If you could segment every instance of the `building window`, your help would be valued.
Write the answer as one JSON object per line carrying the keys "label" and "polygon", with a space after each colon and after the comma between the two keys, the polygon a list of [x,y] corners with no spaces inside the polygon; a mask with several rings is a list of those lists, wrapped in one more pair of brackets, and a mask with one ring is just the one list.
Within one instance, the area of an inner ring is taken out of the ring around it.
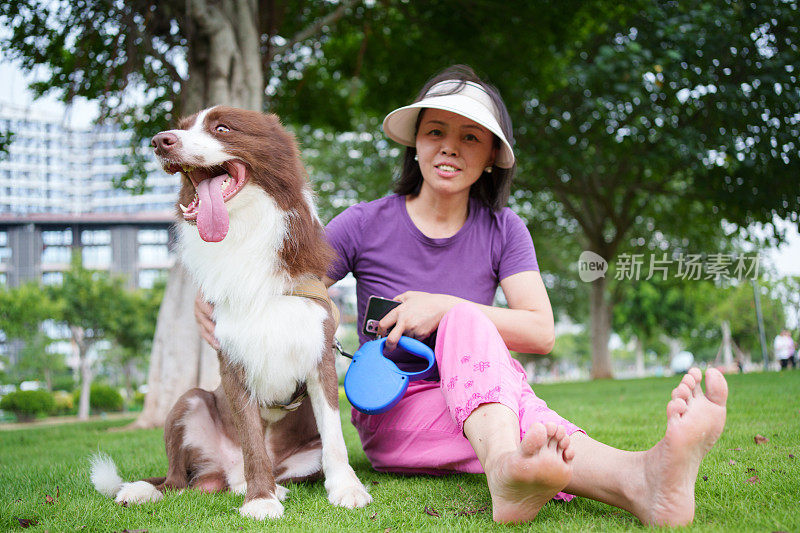
{"label": "building window", "polygon": [[140,264],[166,264],[169,260],[169,253],[167,245],[149,245],[140,245],[138,248],[138,260]]}
{"label": "building window", "polygon": [[158,269],[144,269],[139,271],[138,276],[138,287],[146,289],[152,288],[156,282],[166,278],[166,271]]}
{"label": "building window", "polygon": [[88,269],[105,269],[110,267],[112,254],[111,246],[107,245],[103,245],[101,246],[87,246],[83,247],[82,252],[83,266]]}
{"label": "building window", "polygon": [[63,283],[63,272],[44,272],[42,275],[42,283],[45,285],[55,285]]}
{"label": "building window", "polygon": [[72,245],[72,231],[68,229],[52,231],[42,231],[42,239],[45,246],[67,246]]}
{"label": "building window", "polygon": [[169,236],[168,230],[164,229],[149,229],[145,230],[139,230],[137,236],[137,240],[139,244],[165,244],[168,242]]}
{"label": "building window", "polygon": [[68,246],[45,246],[45,247],[42,253],[41,260],[42,264],[48,265],[57,264],[69,264],[71,257],[71,248]]}
{"label": "building window", "polygon": [[111,243],[111,234],[110,230],[85,230],[81,232],[81,243],[86,246],[101,245],[106,245]]}

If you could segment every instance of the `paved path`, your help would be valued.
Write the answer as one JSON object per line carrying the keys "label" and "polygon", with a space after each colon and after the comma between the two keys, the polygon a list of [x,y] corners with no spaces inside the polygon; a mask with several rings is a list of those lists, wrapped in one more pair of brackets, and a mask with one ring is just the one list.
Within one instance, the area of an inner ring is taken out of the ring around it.
{"label": "paved path", "polygon": [[115,413],[96,415],[90,416],[87,421],[78,420],[77,416],[65,416],[51,417],[23,423],[11,422],[0,423],[0,431],[26,429],[59,425],[64,424],[102,421],[107,420],[121,420],[130,419],[132,422],[139,413],[124,412],[120,413]]}

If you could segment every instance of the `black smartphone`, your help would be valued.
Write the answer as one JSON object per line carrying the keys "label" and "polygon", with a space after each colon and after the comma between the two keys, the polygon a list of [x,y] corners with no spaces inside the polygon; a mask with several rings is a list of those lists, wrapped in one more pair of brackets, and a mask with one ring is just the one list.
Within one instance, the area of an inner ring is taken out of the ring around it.
{"label": "black smartphone", "polygon": [[390,311],[402,303],[394,300],[374,296],[370,296],[367,307],[364,320],[363,329],[363,334],[373,337],[377,337],[379,321]]}

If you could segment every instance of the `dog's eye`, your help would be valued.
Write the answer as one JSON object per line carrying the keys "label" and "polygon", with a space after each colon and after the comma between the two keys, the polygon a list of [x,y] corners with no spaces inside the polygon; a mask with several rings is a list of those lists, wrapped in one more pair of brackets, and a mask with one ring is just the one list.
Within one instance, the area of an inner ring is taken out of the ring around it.
{"label": "dog's eye", "polygon": [[216,126],[215,130],[220,133],[225,133],[230,132],[230,128],[222,124]]}

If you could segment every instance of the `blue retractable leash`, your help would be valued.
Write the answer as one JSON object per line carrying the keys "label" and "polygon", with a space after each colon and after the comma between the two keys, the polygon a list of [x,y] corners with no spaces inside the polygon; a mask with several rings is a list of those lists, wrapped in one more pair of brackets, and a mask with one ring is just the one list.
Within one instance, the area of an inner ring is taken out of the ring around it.
{"label": "blue retractable leash", "polygon": [[355,352],[344,379],[344,387],[347,398],[356,409],[365,414],[378,414],[386,412],[398,403],[407,389],[409,382],[426,378],[436,371],[434,352],[430,347],[413,338],[402,336],[398,344],[404,350],[427,361],[427,368],[418,372],[401,371],[394,362],[383,355],[386,338],[366,342]]}

